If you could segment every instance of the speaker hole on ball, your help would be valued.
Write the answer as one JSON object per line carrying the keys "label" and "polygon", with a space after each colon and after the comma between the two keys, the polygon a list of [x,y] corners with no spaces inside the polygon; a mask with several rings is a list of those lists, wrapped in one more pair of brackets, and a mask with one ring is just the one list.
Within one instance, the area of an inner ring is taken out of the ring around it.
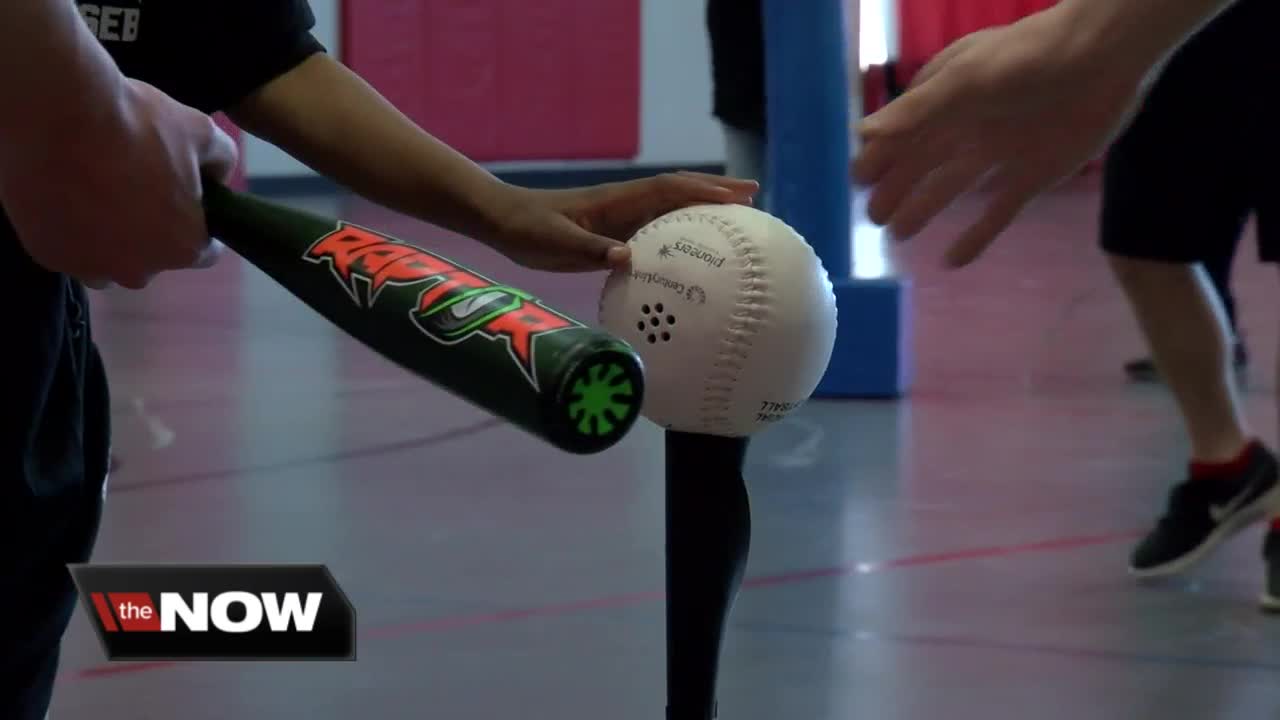
{"label": "speaker hole on ball", "polygon": [[656,327],[661,323],[660,319],[655,317],[656,318],[652,318],[650,322],[651,322],[652,326]]}
{"label": "speaker hole on ball", "polygon": [[637,329],[642,332],[645,330],[646,326],[644,322],[642,321],[641,321],[637,323]]}
{"label": "speaker hole on ball", "polygon": [[660,313],[664,312],[663,311],[663,305],[659,302],[655,307],[655,312]]}
{"label": "speaker hole on ball", "polygon": [[653,334],[649,334],[647,338],[648,342],[652,344],[656,342],[656,336]]}
{"label": "speaker hole on ball", "polygon": [[670,333],[666,332],[661,333],[661,337],[664,342],[669,341],[670,341],[671,337]]}
{"label": "speaker hole on ball", "polygon": [[667,324],[671,325],[675,324],[675,317],[672,315],[668,315],[666,319]]}
{"label": "speaker hole on ball", "polygon": [[647,315],[651,313],[650,306],[646,304],[641,306],[642,312]]}

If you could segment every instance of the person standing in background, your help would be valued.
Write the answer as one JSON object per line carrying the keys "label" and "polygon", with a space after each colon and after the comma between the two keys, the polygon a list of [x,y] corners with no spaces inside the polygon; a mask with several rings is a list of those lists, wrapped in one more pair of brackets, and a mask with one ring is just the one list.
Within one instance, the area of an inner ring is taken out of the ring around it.
{"label": "person standing in background", "polygon": [[756,181],[761,184],[761,191],[757,198],[758,207],[767,208],[767,189],[765,185],[767,146],[765,55],[762,0],[706,0],[706,23],[709,37],[713,92],[713,114],[722,126],[725,140],[726,175]]}
{"label": "person standing in background", "polygon": [[[868,214],[874,223],[888,226],[903,240],[919,235],[955,200],[982,186],[981,215],[951,239],[943,253],[942,264],[952,269],[971,265],[1013,224],[1031,202],[1072,175],[1136,123],[1145,98],[1178,49],[1188,47],[1201,30],[1234,7],[1246,8],[1246,0],[1171,0],[1159,3],[1076,0],[1063,2],[1010,25],[974,33],[955,42],[930,63],[905,95],[861,122],[862,151],[856,163],[856,178],[872,187]],[[1280,511],[1275,473],[1262,468],[1250,477],[1186,482],[1158,527],[1135,550],[1138,569],[1186,566],[1221,538],[1255,520],[1261,511]],[[1265,123],[1266,98],[1251,90],[1270,86],[1271,78],[1262,77],[1245,93],[1233,95],[1230,107],[1214,109],[1226,119],[1226,130],[1196,126],[1193,142],[1232,140],[1239,123]],[[1280,532],[1270,532],[1264,547],[1267,575],[1262,600],[1264,610],[1280,609]],[[1268,147],[1245,149],[1253,172],[1264,179],[1270,153],[1276,150],[1274,134],[1255,133]],[[1182,149],[1165,139],[1153,139],[1150,148],[1173,155]],[[1254,462],[1264,448],[1255,439],[1240,456]],[[1257,183],[1244,198],[1253,209],[1263,200],[1247,197],[1274,184]],[[1183,207],[1166,205],[1160,212],[1177,214]],[[1162,549],[1155,558],[1147,557],[1146,547]],[[1273,2],[1252,7],[1274,12]],[[1235,192],[1215,185],[1209,192]]]}
{"label": "person standing in background", "polygon": [[[1234,383],[1239,350],[1225,297],[1216,303],[1223,290],[1203,277],[1202,266],[1218,265],[1219,283],[1225,280],[1248,218],[1257,215],[1258,258],[1266,264],[1280,263],[1280,242],[1271,224],[1280,199],[1270,176],[1280,149],[1269,121],[1272,67],[1266,32],[1280,17],[1274,0],[1240,0],[1202,28],[1168,58],[1135,117],[1109,149],[1104,176],[1099,242],[1148,342],[1156,364],[1175,399],[1191,443],[1185,480],[1172,488],[1164,515],[1133,552],[1130,569],[1138,578],[1161,577],[1185,572],[1233,534],[1280,510],[1280,463],[1251,427]],[[1265,542],[1268,562],[1280,563],[1280,519],[1275,519]],[[1220,88],[1231,101],[1229,108],[1204,97],[1207,88]],[[1280,609],[1269,594],[1267,609]]]}

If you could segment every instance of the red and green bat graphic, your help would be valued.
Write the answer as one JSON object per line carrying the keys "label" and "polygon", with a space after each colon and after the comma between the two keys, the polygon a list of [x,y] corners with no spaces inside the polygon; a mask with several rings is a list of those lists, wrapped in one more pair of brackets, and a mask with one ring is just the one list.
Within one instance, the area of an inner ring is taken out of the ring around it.
{"label": "red and green bat graphic", "polygon": [[370,348],[403,367],[567,451],[577,453],[598,452],[616,443],[635,424],[643,398],[643,366],[637,353],[623,341],[550,308],[525,291],[496,282],[443,257],[361,226],[316,216],[214,185],[206,188],[205,203],[211,234],[268,274],[298,298]]}
{"label": "red and green bat graphic", "polygon": [[414,288],[420,293],[407,313],[425,335],[440,344],[452,346],[478,337],[505,344],[512,359],[536,390],[538,385],[533,356],[536,342],[551,333],[570,328],[583,328],[582,324],[545,306],[526,292],[497,284],[444,258],[407,244],[391,240],[373,231],[347,223],[340,223],[338,229],[320,238],[306,253],[305,259],[327,265],[355,303],[372,309],[385,288]]}

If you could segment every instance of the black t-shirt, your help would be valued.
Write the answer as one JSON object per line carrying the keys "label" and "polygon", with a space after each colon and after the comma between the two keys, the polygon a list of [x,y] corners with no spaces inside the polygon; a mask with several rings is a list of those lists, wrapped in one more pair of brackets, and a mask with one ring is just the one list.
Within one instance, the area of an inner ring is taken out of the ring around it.
{"label": "black t-shirt", "polygon": [[762,0],[707,0],[706,17],[711,59],[713,88],[713,114],[725,124],[740,129],[764,134],[766,126],[765,85],[765,48]]}
{"label": "black t-shirt", "polygon": [[[0,438],[0,507],[24,495],[63,496],[83,486],[86,478],[93,487],[104,474],[109,433],[109,411],[105,378],[91,340],[83,287],[65,276],[43,270],[28,257],[0,209],[0,261],[5,269],[7,360],[11,367],[3,412],[6,421]],[[209,113],[223,110],[324,48],[311,34],[315,19],[306,0],[234,0],[167,2],[112,0],[106,3],[77,2],[82,16],[126,76],[149,83],[181,102]]]}
{"label": "black t-shirt", "polygon": [[144,3],[140,0],[114,0],[108,4],[78,2],[82,17],[111,54],[124,75],[156,86],[178,101],[208,113],[223,110],[323,48],[310,32],[316,21],[306,0],[242,0],[166,2]]}

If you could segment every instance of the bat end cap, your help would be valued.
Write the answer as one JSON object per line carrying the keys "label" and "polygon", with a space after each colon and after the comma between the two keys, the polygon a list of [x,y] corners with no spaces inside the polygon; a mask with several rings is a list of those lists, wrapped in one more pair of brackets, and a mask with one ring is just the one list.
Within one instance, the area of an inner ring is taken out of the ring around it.
{"label": "bat end cap", "polygon": [[554,393],[555,402],[548,409],[550,424],[555,430],[557,445],[569,452],[577,454],[593,454],[612,447],[628,433],[640,416],[644,397],[644,368],[639,356],[628,347],[615,345],[586,353],[564,377],[558,392]]}

